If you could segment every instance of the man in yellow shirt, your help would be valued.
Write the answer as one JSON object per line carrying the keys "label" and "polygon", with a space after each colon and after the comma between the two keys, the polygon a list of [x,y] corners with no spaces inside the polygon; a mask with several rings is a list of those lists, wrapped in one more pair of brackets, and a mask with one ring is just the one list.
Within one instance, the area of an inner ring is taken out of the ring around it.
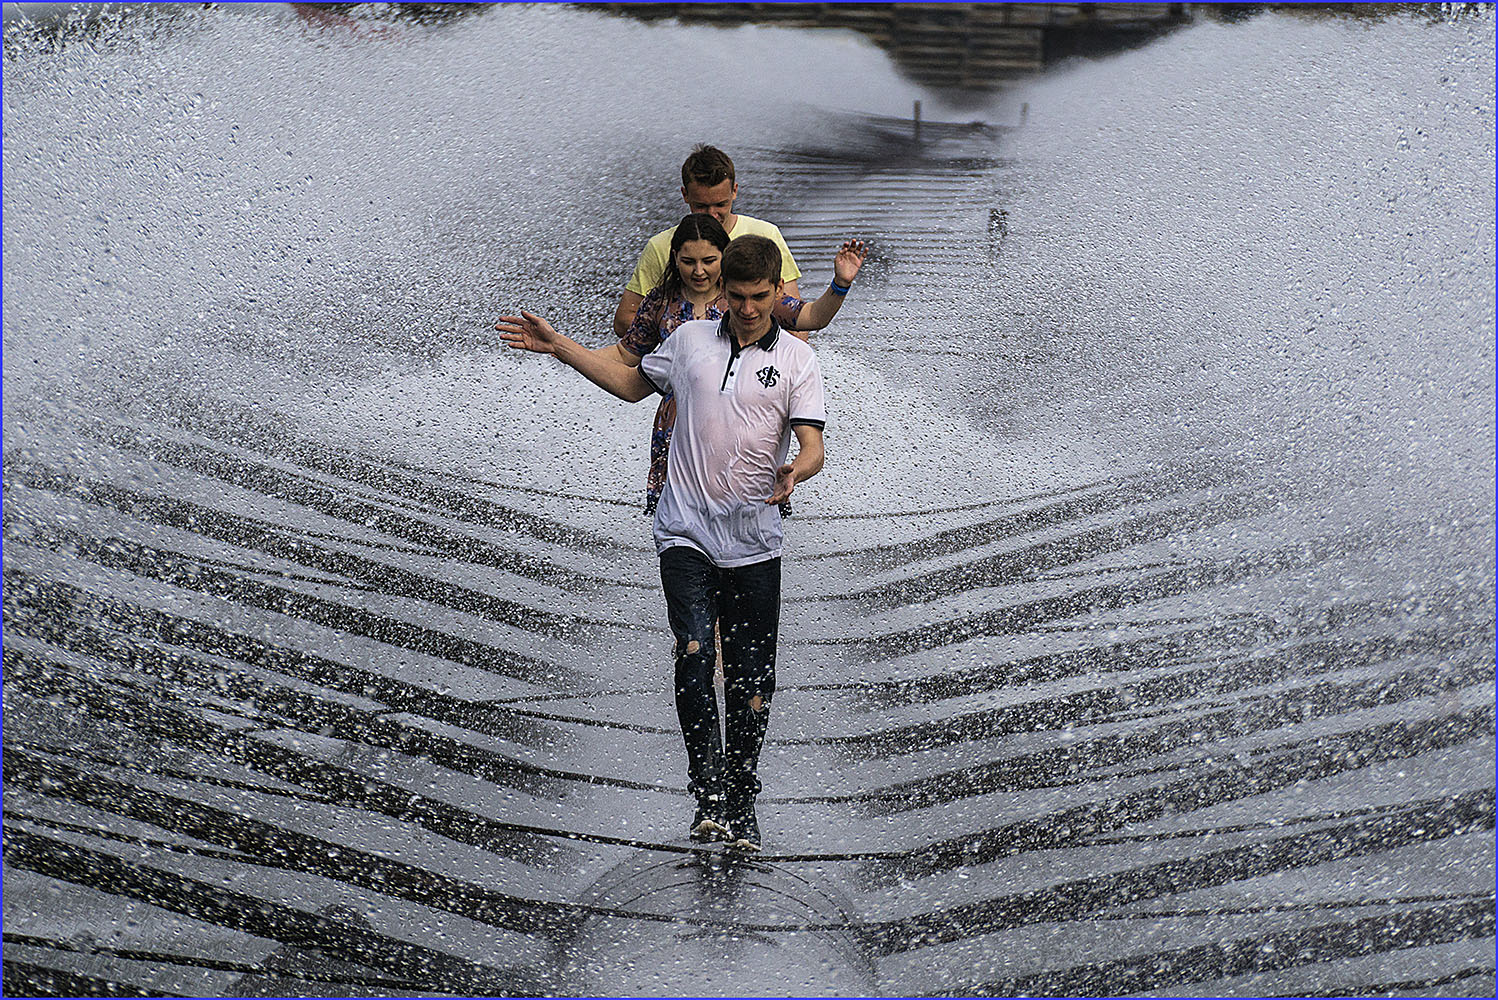
{"label": "man in yellow shirt", "polygon": [[[733,204],[738,192],[733,162],[726,154],[713,146],[698,145],[682,165],[682,195],[691,212],[711,214],[720,222],[730,239],[745,235],[758,235],[771,239],[780,249],[782,261],[781,276],[785,295],[799,297],[797,282],[800,272],[778,228],[771,223],[733,212]],[[644,298],[659,282],[669,262],[671,240],[675,231],[673,227],[655,235],[647,244],[619,301],[614,319],[615,335],[623,338]]]}

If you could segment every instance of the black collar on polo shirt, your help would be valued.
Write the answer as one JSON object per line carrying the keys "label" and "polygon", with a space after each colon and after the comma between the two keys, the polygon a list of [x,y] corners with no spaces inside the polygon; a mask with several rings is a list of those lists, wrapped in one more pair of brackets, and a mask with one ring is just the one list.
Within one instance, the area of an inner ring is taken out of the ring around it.
{"label": "black collar on polo shirt", "polygon": [[[760,338],[745,347],[757,346],[767,352],[774,349],[780,330],[778,323],[772,315],[770,329]],[[744,349],[740,347],[730,327],[730,317],[725,314],[721,319],[718,334],[729,339],[731,346],[732,352],[735,356]]]}

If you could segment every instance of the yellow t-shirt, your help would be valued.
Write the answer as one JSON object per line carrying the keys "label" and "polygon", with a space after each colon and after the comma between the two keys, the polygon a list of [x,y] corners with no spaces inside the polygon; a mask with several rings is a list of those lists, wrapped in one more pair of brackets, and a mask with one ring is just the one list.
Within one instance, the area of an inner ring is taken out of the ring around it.
{"label": "yellow t-shirt", "polygon": [[[670,244],[676,228],[674,226],[650,238],[625,289],[642,296],[646,295],[660,282],[670,258]],[[734,227],[728,234],[731,239],[743,235],[756,235],[769,238],[779,246],[782,256],[782,282],[798,280],[801,274],[778,228],[773,224],[745,215],[737,215]]]}

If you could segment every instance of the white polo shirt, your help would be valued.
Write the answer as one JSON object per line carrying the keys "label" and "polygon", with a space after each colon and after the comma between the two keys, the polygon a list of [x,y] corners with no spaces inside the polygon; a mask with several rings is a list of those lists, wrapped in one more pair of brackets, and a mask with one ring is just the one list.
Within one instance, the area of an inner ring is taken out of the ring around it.
{"label": "white polo shirt", "polygon": [[674,545],[687,545],[703,553],[717,566],[730,568],[779,557],[783,546],[779,506],[764,503],[773,493],[777,469],[787,460],[793,425],[826,426],[825,396],[820,365],[809,345],[775,325],[758,341],[740,350],[725,319],[685,322],[640,362],[640,372],[659,393],[674,392],[676,407],[665,486],[655,514],[654,535],[658,553]]}

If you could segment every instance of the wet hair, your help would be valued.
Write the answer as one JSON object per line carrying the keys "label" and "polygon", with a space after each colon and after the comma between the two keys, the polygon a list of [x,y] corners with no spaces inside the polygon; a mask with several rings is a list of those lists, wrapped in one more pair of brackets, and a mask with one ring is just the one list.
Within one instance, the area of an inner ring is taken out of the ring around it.
{"label": "wet hair", "polygon": [[683,291],[683,283],[676,262],[677,256],[686,242],[697,240],[709,242],[721,252],[729,245],[730,240],[721,223],[712,215],[704,213],[686,215],[677,225],[671,240],[668,262],[656,289],[662,292],[665,301],[671,301]]}
{"label": "wet hair", "polygon": [[724,252],[722,264],[723,280],[754,282],[763,278],[773,285],[781,280],[782,259],[780,249],[774,241],[763,236],[745,235],[732,240]]}
{"label": "wet hair", "polygon": [[727,181],[736,182],[733,161],[722,151],[713,146],[704,144],[696,146],[681,167],[682,185],[684,189],[694,182],[705,187],[712,187]]}

